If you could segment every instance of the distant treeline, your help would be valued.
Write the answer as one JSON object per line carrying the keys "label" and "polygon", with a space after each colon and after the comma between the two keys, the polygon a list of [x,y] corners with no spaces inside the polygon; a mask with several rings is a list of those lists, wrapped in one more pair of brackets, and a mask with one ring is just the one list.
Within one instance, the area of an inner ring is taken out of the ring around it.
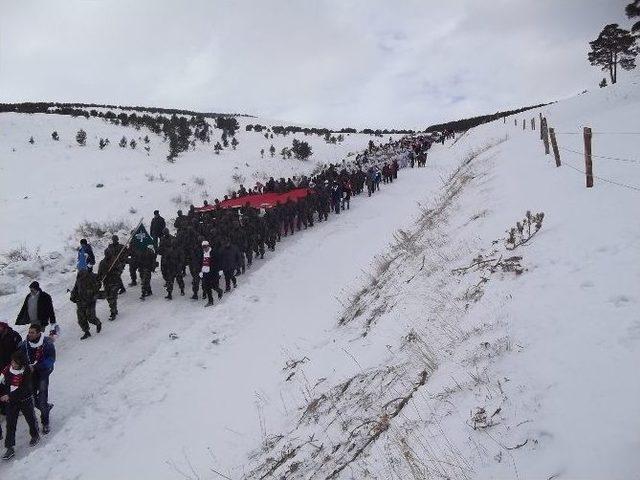
{"label": "distant treeline", "polygon": [[456,132],[465,131],[482,124],[486,123],[505,117],[544,106],[549,105],[549,103],[544,103],[514,110],[498,112],[493,114],[473,117],[429,126],[425,131],[427,133],[431,132],[454,131]]}
{"label": "distant treeline", "polygon": [[136,106],[122,106],[86,103],[43,102],[24,102],[20,103],[0,103],[0,112],[35,113],[52,113],[48,110],[52,108],[67,109],[79,109],[96,108],[115,109],[157,114],[199,116],[208,117],[231,116],[252,117],[251,115],[232,113],[199,112],[182,109]]}
{"label": "distant treeline", "polygon": [[393,134],[402,134],[404,135],[416,133],[414,130],[404,129],[377,129],[375,130],[367,128],[359,131],[354,128],[343,128],[339,130],[333,130],[325,128],[308,127],[290,126],[292,125],[285,126],[277,125],[269,127],[258,124],[249,124],[245,127],[247,131],[252,131],[261,132],[264,130],[270,131],[277,135],[286,135],[292,133],[303,133],[306,135],[313,134],[323,136],[333,133],[340,133],[344,134],[355,133],[359,133],[378,136]]}

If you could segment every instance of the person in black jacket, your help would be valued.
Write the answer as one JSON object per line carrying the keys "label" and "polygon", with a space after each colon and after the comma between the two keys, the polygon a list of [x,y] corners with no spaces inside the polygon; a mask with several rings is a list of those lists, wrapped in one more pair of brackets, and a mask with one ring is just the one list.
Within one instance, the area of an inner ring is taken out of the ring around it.
{"label": "person in black jacket", "polygon": [[150,229],[150,235],[153,239],[156,250],[157,252],[159,238],[162,236],[163,232],[166,227],[166,223],[164,218],[160,215],[158,210],[155,210],[153,219],[151,220]]}
{"label": "person in black jacket", "polygon": [[[10,364],[13,353],[17,351],[22,339],[19,333],[15,331],[5,322],[0,322],[0,373]],[[6,414],[5,405],[0,401],[0,414]],[[0,426],[0,440],[2,437],[2,430]]]}
{"label": "person in black jacket", "polygon": [[0,374],[0,402],[7,406],[7,434],[5,440],[6,451],[2,458],[8,460],[14,456],[15,437],[18,415],[22,413],[29,427],[31,437],[30,446],[35,446],[39,440],[39,436],[33,400],[31,374],[24,351],[13,352],[10,365],[6,366]]}
{"label": "person in black jacket", "polygon": [[237,281],[235,275],[235,271],[242,262],[242,254],[239,248],[234,244],[232,244],[228,238],[226,238],[223,245],[218,252],[219,266],[223,272],[225,280],[226,290],[228,292],[230,291],[232,282],[234,289],[237,285]]}
{"label": "person in black jacket", "polygon": [[16,325],[36,324],[45,327],[50,324],[53,326],[57,323],[51,297],[48,293],[42,291],[37,281],[33,281],[29,286],[30,292],[26,297],[16,320]]}
{"label": "person in black jacket", "polygon": [[18,346],[22,340],[20,334],[14,330],[5,322],[0,322],[0,372],[11,362],[11,356],[18,348]]}

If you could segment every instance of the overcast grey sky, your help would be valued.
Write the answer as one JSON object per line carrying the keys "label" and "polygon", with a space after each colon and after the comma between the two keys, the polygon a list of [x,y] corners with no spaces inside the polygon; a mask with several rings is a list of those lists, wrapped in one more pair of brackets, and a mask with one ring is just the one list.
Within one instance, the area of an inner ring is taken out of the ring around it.
{"label": "overcast grey sky", "polygon": [[205,111],[249,113],[265,117],[323,126],[424,127],[433,123],[561,98],[595,86],[604,74],[587,63],[588,40],[594,40],[605,24],[616,22],[629,28],[623,7],[631,0],[391,0],[387,1],[241,0],[0,0],[0,101],[70,101],[187,108]]}

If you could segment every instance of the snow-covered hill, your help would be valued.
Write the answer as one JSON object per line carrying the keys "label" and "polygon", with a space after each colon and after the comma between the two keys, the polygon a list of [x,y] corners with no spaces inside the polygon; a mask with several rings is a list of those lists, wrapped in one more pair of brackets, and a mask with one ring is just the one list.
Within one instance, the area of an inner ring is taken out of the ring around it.
{"label": "snow-covered hill", "polygon": [[[1,477],[62,479],[155,478],[419,479],[431,478],[633,478],[640,469],[637,451],[640,446],[640,379],[635,371],[640,359],[640,190],[640,140],[640,91],[636,83],[611,87],[545,107],[542,112],[557,132],[564,166],[557,168],[552,155],[545,156],[538,133],[499,120],[431,149],[426,169],[402,169],[398,180],[371,198],[355,198],[349,212],[288,239],[239,280],[239,288],[211,310],[180,297],[169,304],[157,296],[142,305],[129,292],[122,297],[121,317],[87,342],[77,340],[73,305],[66,301],[62,276],[44,286],[53,294],[64,332],[57,343],[59,357],[51,386],[53,433],[33,451],[22,446],[14,463],[0,466]],[[106,219],[134,202],[136,184],[162,191],[153,200],[193,187],[187,180],[199,174],[210,180],[219,165],[206,171],[196,150],[167,167],[159,157],[154,164],[176,180],[173,186],[145,182],[143,167],[129,188],[102,199],[90,197],[80,212],[105,209]],[[30,219],[10,230],[8,246],[30,234],[40,221],[68,235],[82,217],[71,220],[44,208],[32,210]],[[514,249],[506,233],[529,212],[544,212],[541,229],[525,244]],[[582,126],[593,127],[595,156],[595,188],[585,189],[582,152]],[[105,187],[127,177],[125,152],[112,152],[114,169],[103,174]],[[23,293],[0,297],[2,317],[12,319]],[[224,187],[238,162],[231,160],[218,186]],[[300,164],[267,159],[274,168]],[[30,181],[34,191],[47,191],[39,179]],[[69,190],[67,208],[82,200]],[[49,192],[37,201],[46,206],[55,200]],[[52,168],[50,176],[72,182]],[[99,316],[106,319],[106,305],[99,305]],[[149,211],[157,204],[133,204]],[[49,160],[64,162],[64,155],[52,155]],[[19,149],[37,148],[26,143],[26,136]],[[169,200],[159,208],[175,210]],[[81,147],[58,147],[62,153]],[[19,129],[29,130],[33,117]],[[18,442],[25,443],[24,425]]]}

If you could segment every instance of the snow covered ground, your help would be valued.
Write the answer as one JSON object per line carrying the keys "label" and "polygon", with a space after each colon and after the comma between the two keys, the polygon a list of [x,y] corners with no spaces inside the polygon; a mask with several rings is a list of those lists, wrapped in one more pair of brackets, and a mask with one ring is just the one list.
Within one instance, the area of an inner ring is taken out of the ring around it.
{"label": "snow covered ground", "polygon": [[[537,133],[501,121],[475,128],[454,142],[432,148],[426,169],[401,170],[399,180],[371,198],[355,198],[350,211],[285,240],[239,280],[239,288],[211,310],[183,297],[169,303],[160,298],[160,280],[154,279],[154,297],[141,306],[131,291],[123,296],[118,320],[84,343],[77,340],[74,310],[64,295],[72,273],[56,275],[45,287],[53,294],[64,332],[57,344],[59,358],[52,379],[52,432],[37,449],[26,448],[26,433],[21,425],[17,460],[0,468],[2,478],[94,479],[121,478],[354,478],[634,478],[640,470],[640,378],[635,371],[640,360],[640,191],[595,179],[594,189],[584,189],[583,167],[582,148],[581,126],[594,129],[594,154],[618,159],[594,158],[594,175],[626,185],[640,187],[639,136],[629,134],[640,131],[640,89],[634,83],[611,87],[555,104],[541,110],[559,134],[563,166],[556,169],[552,154],[546,157]],[[507,231],[529,211],[545,213],[541,229],[522,247],[507,249]],[[12,319],[24,292],[0,297],[2,317]],[[177,161],[183,179],[192,176],[186,157]],[[7,245],[23,240],[19,229],[11,230]],[[117,201],[127,206],[132,196],[119,191]],[[46,214],[31,218],[55,224]],[[99,317],[106,318],[106,305],[99,304]],[[61,226],[66,235],[76,221]],[[537,110],[518,117],[537,118]]]}

